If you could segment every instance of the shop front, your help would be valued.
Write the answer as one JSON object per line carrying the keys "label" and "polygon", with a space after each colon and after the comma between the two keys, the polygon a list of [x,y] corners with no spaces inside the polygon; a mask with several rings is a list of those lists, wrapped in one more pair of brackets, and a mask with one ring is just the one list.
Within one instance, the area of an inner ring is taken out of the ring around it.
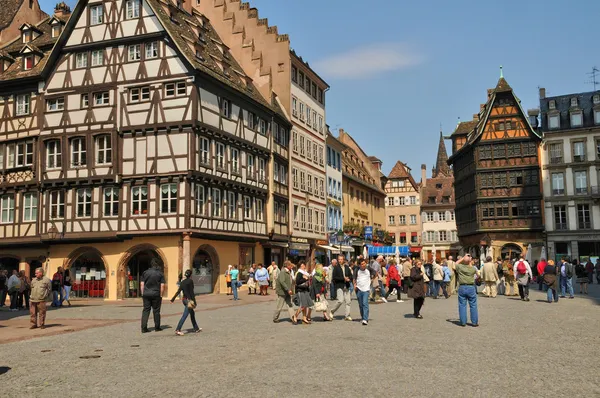
{"label": "shop front", "polygon": [[269,241],[263,244],[265,262],[269,264],[273,262],[280,268],[282,267],[287,255],[289,244],[288,242]]}
{"label": "shop front", "polygon": [[595,233],[585,234],[579,234],[575,235],[565,234],[560,235],[556,234],[548,235],[548,257],[558,262],[562,257],[566,257],[571,260],[576,260],[585,263],[589,260],[595,263],[600,256],[600,234]]}
{"label": "shop front", "polygon": [[311,247],[314,247],[314,242],[306,238],[298,238],[292,237],[289,244],[288,259],[290,261],[294,264],[297,265],[301,263],[310,261],[311,251]]}

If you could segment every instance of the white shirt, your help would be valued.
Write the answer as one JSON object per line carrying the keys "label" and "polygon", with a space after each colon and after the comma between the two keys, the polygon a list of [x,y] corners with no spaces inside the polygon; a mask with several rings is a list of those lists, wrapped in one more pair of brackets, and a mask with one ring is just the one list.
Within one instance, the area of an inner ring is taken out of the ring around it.
{"label": "white shirt", "polygon": [[368,269],[363,270],[359,269],[357,272],[357,277],[356,281],[357,287],[360,291],[365,292],[369,292],[371,288],[371,278],[370,273]]}
{"label": "white shirt", "polygon": [[[526,267],[526,275],[533,279],[532,271],[530,266],[528,262],[525,260],[523,260],[524,264]],[[518,277],[518,275],[519,275],[517,271],[518,265],[520,260],[517,260],[514,265],[513,268],[514,275]]]}

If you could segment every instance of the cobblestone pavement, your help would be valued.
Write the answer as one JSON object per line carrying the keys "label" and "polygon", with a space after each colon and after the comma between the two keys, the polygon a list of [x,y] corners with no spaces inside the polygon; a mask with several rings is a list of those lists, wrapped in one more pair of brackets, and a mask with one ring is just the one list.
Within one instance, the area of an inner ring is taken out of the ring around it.
{"label": "cobblestone pavement", "polygon": [[[320,322],[320,316],[313,314],[314,324],[294,326],[287,322],[271,323],[274,301],[252,300],[252,305],[220,305],[196,312],[202,333],[176,337],[173,332],[179,316],[165,316],[163,324],[170,328],[160,333],[140,334],[137,319],[141,309],[117,304],[84,309],[105,319],[130,319],[116,324],[0,345],[0,379],[3,397],[42,396],[82,397],[143,397],[166,396],[213,397],[285,397],[308,396],[354,397],[375,394],[382,396],[440,397],[492,397],[554,396],[589,397],[600,395],[600,375],[598,368],[600,318],[598,301],[592,297],[578,296],[575,300],[562,299],[556,304],[544,303],[545,295],[534,290],[528,303],[511,297],[479,298],[480,328],[456,326],[457,298],[433,300],[427,299],[422,312],[424,320],[412,319],[412,302],[371,305],[370,326],[340,320],[330,323]],[[62,318],[83,316],[74,308],[59,311]],[[182,312],[180,303],[162,305],[166,313]],[[352,315],[358,319],[357,302],[352,302]],[[598,285],[589,288],[595,297],[600,296]],[[49,323],[57,312],[49,312]],[[249,298],[239,304],[251,303]]]}

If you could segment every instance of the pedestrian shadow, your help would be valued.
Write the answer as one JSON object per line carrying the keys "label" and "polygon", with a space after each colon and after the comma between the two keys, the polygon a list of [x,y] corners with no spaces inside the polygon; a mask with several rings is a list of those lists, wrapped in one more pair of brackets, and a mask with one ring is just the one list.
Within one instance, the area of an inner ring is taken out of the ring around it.
{"label": "pedestrian shadow", "polygon": [[45,324],[45,328],[49,328],[58,327],[65,326],[62,324]]}
{"label": "pedestrian shadow", "polygon": [[447,319],[446,321],[453,324],[457,326],[462,326],[459,320],[455,319]]}
{"label": "pedestrian shadow", "polygon": [[404,314],[404,318],[415,318],[414,314]]}
{"label": "pedestrian shadow", "polygon": [[0,375],[2,375],[6,373],[10,370],[11,370],[11,368],[6,366],[0,366]]}
{"label": "pedestrian shadow", "polygon": [[546,303],[549,301],[541,299],[538,299],[534,301],[542,303]]}

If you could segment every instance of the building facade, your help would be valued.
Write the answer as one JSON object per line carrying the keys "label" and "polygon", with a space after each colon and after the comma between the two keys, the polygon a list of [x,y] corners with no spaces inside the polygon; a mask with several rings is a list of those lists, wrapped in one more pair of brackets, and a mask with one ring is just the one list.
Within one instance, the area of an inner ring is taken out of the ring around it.
{"label": "building facade", "polygon": [[399,246],[404,246],[409,245],[412,253],[419,253],[421,249],[421,221],[420,208],[421,204],[420,191],[420,185],[416,183],[411,174],[411,169],[404,162],[398,161],[397,162],[387,177],[385,188],[386,198],[385,203],[386,229],[389,233],[393,244]]}
{"label": "building facade", "polygon": [[[37,0],[3,0],[0,4],[2,9],[0,13],[0,47],[10,42],[17,37],[20,37],[23,25],[36,26],[41,21],[48,16],[42,11]],[[59,10],[64,7],[68,7],[62,2],[57,4],[57,9]]]}
{"label": "building facade", "polygon": [[[4,147],[8,159],[20,159],[4,175],[2,203],[6,203],[1,254],[11,257],[44,259],[46,270],[52,274],[60,265],[70,270],[77,284],[72,290],[85,296],[118,299],[139,296],[139,278],[154,257],[162,265],[167,282],[165,296],[172,295],[180,272],[192,268],[197,294],[225,291],[224,273],[228,263],[245,267],[264,260],[260,243],[270,240],[265,205],[273,196],[271,181],[274,133],[287,135],[291,126],[281,108],[265,100],[220,39],[207,18],[196,10],[186,11],[180,2],[161,0],[126,0],[88,3],[80,0],[57,39],[51,25],[65,21],[55,16],[43,21],[37,28],[44,33],[28,43],[2,49],[39,69],[36,86],[4,94],[21,105],[5,104]],[[10,135],[11,126],[37,123],[25,139],[23,134]],[[9,71],[3,73],[14,85],[20,82]]]}
{"label": "building facade", "polygon": [[600,160],[600,91],[546,97],[543,87],[540,91],[540,115],[541,127],[544,137],[544,145],[541,154],[545,223],[547,233],[548,257],[554,259],[564,256],[582,261],[592,258],[593,262],[600,256],[600,204],[599,177],[597,165]]}
{"label": "building facade", "polygon": [[327,151],[327,231],[329,235],[329,246],[334,245],[338,243],[337,235],[343,228],[342,197],[342,154],[345,146],[340,142],[329,132],[326,139]]}
{"label": "building facade", "polygon": [[544,243],[541,188],[538,151],[542,137],[533,129],[521,107],[520,101],[502,76],[494,89],[488,90],[488,98],[472,122],[460,123],[452,135],[453,153],[448,162],[453,166],[457,229],[460,244],[475,255],[508,256],[514,257],[525,251],[529,245],[539,249],[538,256]]}
{"label": "building facade", "polygon": [[451,255],[455,258],[460,251],[455,216],[454,182],[452,170],[447,164],[448,158],[443,136],[440,131],[440,136],[436,164],[432,171],[432,177],[427,179],[426,165],[422,165],[421,172],[421,204],[422,238],[423,245],[422,258],[427,261],[435,260],[439,262]]}

